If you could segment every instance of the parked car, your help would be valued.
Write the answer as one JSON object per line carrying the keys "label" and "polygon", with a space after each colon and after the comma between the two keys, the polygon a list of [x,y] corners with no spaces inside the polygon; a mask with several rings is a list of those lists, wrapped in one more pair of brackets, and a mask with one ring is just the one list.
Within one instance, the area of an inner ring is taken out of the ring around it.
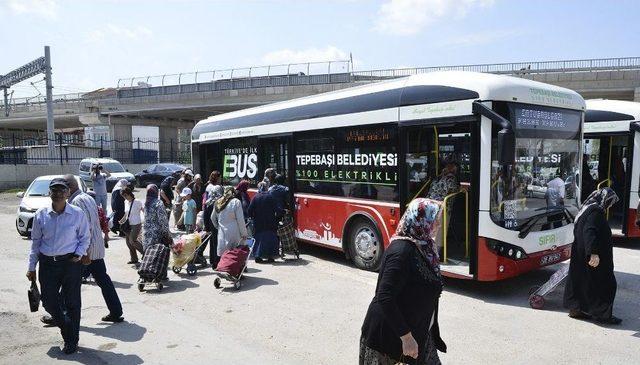
{"label": "parked car", "polygon": [[87,158],[82,160],[79,166],[79,175],[81,178],[87,185],[92,186],[91,173],[91,166],[101,164],[105,170],[109,171],[111,174],[106,183],[108,192],[110,192],[118,181],[125,178],[133,187],[135,185],[136,178],[124,168],[121,163],[116,160],[108,158]]}
{"label": "parked car", "polygon": [[[22,199],[17,213],[16,228],[20,235],[26,237],[30,236],[35,212],[40,208],[52,204],[49,195],[49,184],[53,178],[62,178],[64,175],[48,175],[35,178],[25,192],[18,192],[16,196]],[[87,185],[81,180],[79,176],[75,176],[83,193],[87,191]]]}
{"label": "parked car", "polygon": [[173,174],[174,172],[183,170],[187,167],[181,165],[169,163],[153,164],[135,175],[138,187],[145,187],[150,184],[155,184],[159,186],[162,181],[168,176]]}

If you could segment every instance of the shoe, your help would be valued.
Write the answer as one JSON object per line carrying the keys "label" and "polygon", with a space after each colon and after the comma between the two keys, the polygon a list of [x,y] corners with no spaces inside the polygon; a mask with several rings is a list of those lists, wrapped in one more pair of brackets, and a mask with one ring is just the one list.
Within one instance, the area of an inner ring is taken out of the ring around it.
{"label": "shoe", "polygon": [[47,315],[43,315],[40,319],[41,322],[47,327],[51,327],[55,326],[55,322],[53,318],[51,316]]}
{"label": "shoe", "polygon": [[570,310],[569,314],[569,318],[570,317],[574,319],[590,319],[591,317],[591,316],[579,310]]}
{"label": "shoe", "polygon": [[70,344],[65,343],[63,348],[62,350],[64,354],[69,355],[74,353],[77,352],[78,348],[77,344],[72,345]]}
{"label": "shoe", "polygon": [[265,261],[268,263],[274,263],[275,261],[275,259],[274,258],[270,258]]}
{"label": "shoe", "polygon": [[140,261],[136,261],[132,260],[126,263],[129,265],[134,264],[138,264],[139,262]]}
{"label": "shoe", "polygon": [[605,324],[617,325],[621,324],[622,321],[623,320],[614,316],[609,317],[611,318],[604,318],[606,319],[598,318],[596,320],[597,322]]}
{"label": "shoe", "polygon": [[107,322],[119,323],[124,321],[124,318],[121,316],[115,316],[111,314],[108,315],[103,317],[102,316],[102,321]]}
{"label": "shoe", "polygon": [[265,260],[259,257],[256,257],[254,261],[256,262],[254,263],[264,263],[265,261]]}

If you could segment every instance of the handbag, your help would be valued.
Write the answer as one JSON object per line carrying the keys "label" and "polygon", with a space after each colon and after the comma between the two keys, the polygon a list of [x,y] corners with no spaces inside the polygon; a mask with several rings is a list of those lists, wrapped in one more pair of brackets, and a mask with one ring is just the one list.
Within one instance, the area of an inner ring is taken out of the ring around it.
{"label": "handbag", "polygon": [[129,234],[131,231],[131,226],[129,222],[129,219],[131,212],[133,204],[133,201],[130,206],[129,213],[128,213],[126,221],[122,224],[120,226],[120,231],[126,234]]}
{"label": "handbag", "polygon": [[41,297],[39,289],[35,281],[32,281],[31,284],[30,288],[28,290],[28,299],[30,307],[30,311],[33,312],[37,312],[39,308],[40,299]]}

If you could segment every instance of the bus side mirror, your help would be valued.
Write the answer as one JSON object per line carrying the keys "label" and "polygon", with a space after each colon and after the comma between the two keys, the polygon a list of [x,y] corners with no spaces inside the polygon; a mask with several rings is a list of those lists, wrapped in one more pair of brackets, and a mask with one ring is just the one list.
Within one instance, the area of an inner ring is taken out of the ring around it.
{"label": "bus side mirror", "polygon": [[498,159],[500,165],[512,165],[515,161],[515,134],[511,128],[502,128],[498,133],[497,145],[498,153]]}

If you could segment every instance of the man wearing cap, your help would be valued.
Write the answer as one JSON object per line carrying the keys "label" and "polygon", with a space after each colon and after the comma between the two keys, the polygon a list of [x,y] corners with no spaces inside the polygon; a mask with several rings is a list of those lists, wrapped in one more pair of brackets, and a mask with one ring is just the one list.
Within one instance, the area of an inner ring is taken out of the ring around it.
{"label": "man wearing cap", "polygon": [[[49,185],[51,202],[51,206],[41,208],[35,213],[31,237],[32,243],[29,258],[27,277],[31,282],[36,280],[36,267],[39,263],[39,279],[41,290],[41,300],[45,309],[52,317],[56,325],[60,328],[64,343],[63,352],[68,355],[77,351],[81,309],[81,297],[80,293],[82,264],[91,240],[88,222],[81,209],[66,203],[66,199],[69,195],[69,187],[63,178],[54,178]],[[61,300],[64,304],[65,312],[63,312]]]}
{"label": "man wearing cap", "polygon": [[189,185],[195,175],[191,169],[185,169],[181,177],[178,181],[175,188],[175,193],[176,201],[174,205],[174,222],[176,226],[180,231],[185,229],[183,222],[182,216],[183,212],[182,207],[182,199],[181,194],[183,189]]}
{"label": "man wearing cap", "polygon": [[122,306],[114,286],[110,277],[107,273],[104,259],[105,255],[105,243],[98,213],[98,208],[93,198],[79,189],[75,176],[70,174],[63,177],[69,188],[70,195],[68,199],[68,203],[78,207],[82,210],[88,221],[91,242],[87,252],[90,262],[88,266],[88,271],[94,278],[96,283],[101,289],[104,300],[109,310],[109,314],[101,318],[106,322],[122,322]]}

